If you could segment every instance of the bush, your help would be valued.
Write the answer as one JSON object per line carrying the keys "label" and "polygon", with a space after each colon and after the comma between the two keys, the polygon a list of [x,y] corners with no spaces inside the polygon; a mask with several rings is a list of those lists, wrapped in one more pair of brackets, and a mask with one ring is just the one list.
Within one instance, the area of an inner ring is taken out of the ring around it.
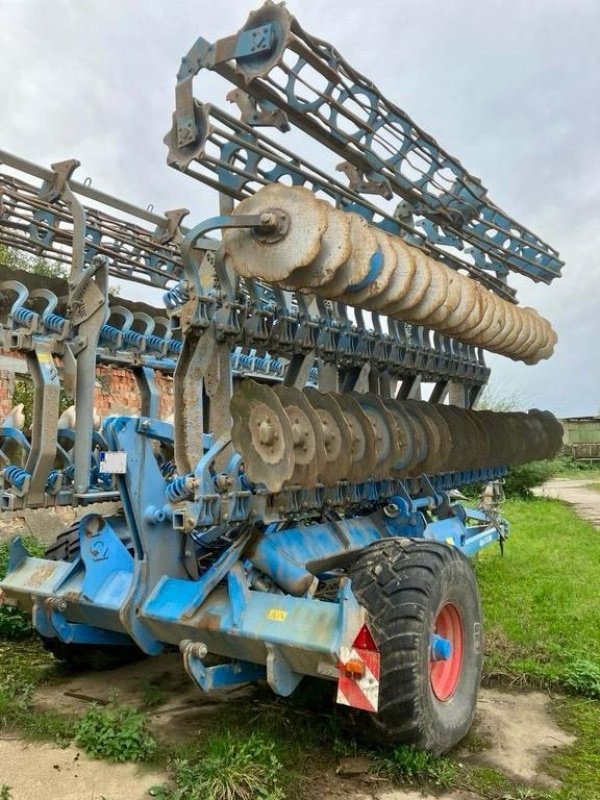
{"label": "bush", "polygon": [[172,790],[166,789],[160,794],[164,800],[284,800],[285,795],[279,781],[283,766],[276,753],[274,743],[258,733],[245,736],[227,733],[219,736],[214,736],[209,740],[206,754],[197,760],[184,758],[176,759],[173,765],[176,788]]}
{"label": "bush", "polygon": [[[12,640],[21,640],[31,637],[34,632],[29,614],[26,614],[11,606],[5,605],[0,607],[0,638]],[[35,537],[23,537],[23,543],[31,556],[43,556],[45,552],[45,546]],[[0,581],[7,574],[10,542],[0,542]]]}
{"label": "bush", "polygon": [[567,689],[576,694],[579,694],[594,699],[600,699],[600,666],[595,662],[585,658],[576,658],[565,670],[562,680]]}
{"label": "bush", "polygon": [[532,488],[541,485],[555,475],[555,464],[551,461],[538,461],[516,466],[510,468],[508,473],[504,480],[504,491],[506,496],[510,498],[528,499],[533,496]]}
{"label": "bush", "polygon": [[119,762],[148,760],[155,752],[158,745],[148,730],[146,717],[130,707],[114,705],[103,707],[95,705],[80,719],[76,727],[75,740],[93,758],[104,758]]}

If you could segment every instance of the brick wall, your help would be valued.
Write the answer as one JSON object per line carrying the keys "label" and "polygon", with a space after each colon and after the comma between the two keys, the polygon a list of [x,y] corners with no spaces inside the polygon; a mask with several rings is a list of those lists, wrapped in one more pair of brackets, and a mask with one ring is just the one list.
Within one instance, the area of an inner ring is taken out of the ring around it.
{"label": "brick wall", "polygon": [[[133,374],[129,370],[99,365],[96,370],[97,386],[95,396],[95,405],[97,413],[102,417],[112,414],[140,413],[140,399]],[[0,418],[6,416],[12,407],[12,397],[16,378],[25,377],[27,373],[25,360],[0,352]],[[160,415],[163,419],[173,413],[173,381],[170,376],[157,374],[156,378],[160,396]]]}

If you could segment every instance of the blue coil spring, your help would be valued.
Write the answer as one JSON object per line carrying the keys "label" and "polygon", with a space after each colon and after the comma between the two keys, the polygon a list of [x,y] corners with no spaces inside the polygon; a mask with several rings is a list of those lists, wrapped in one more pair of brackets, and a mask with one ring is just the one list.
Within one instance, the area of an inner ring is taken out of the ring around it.
{"label": "blue coil spring", "polygon": [[52,470],[49,475],[47,480],[46,487],[49,489],[53,489],[58,481],[60,477],[61,473],[57,470]]}
{"label": "blue coil spring", "polygon": [[165,346],[165,339],[153,334],[146,337],[146,348],[155,351],[162,352]]}
{"label": "blue coil spring", "polygon": [[26,308],[20,307],[13,312],[12,316],[19,324],[27,326],[31,325],[37,316],[34,312]]}
{"label": "blue coil spring", "polygon": [[123,332],[123,339],[126,344],[131,346],[138,347],[142,347],[145,341],[145,337],[141,334],[137,332],[131,330],[127,330]]}
{"label": "blue coil spring", "polygon": [[173,479],[166,489],[166,495],[169,502],[177,502],[189,499],[193,496],[193,492],[187,485],[187,481],[192,475],[188,473],[187,475],[179,476]]}
{"label": "blue coil spring", "polygon": [[107,342],[113,344],[118,344],[120,340],[121,334],[121,330],[111,325],[106,324],[101,327],[100,333],[100,341]]}
{"label": "blue coil spring", "polygon": [[8,465],[3,471],[4,478],[11,484],[19,489],[23,488],[26,480],[32,476],[24,469],[15,465]]}
{"label": "blue coil spring", "polygon": [[176,466],[173,461],[169,460],[163,462],[160,466],[160,470],[162,474],[165,478],[170,478],[175,474],[176,470]]}
{"label": "blue coil spring", "polygon": [[43,318],[44,324],[48,329],[54,332],[58,333],[62,333],[64,329],[67,322],[65,318],[60,316],[52,313],[47,315]]}
{"label": "blue coil spring", "polygon": [[179,354],[183,347],[183,342],[179,340],[175,339],[171,339],[168,343],[168,352],[174,354]]}
{"label": "blue coil spring", "polygon": [[190,297],[189,290],[184,282],[179,282],[178,284],[163,295],[163,301],[168,309],[172,310],[188,301]]}

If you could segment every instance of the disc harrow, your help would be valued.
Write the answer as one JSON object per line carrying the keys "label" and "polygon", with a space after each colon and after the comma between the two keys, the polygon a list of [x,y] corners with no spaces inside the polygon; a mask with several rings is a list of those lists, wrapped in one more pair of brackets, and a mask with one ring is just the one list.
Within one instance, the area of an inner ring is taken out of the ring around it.
{"label": "disc harrow", "polygon": [[[58,162],[48,170],[0,150],[0,248],[0,349],[24,363],[34,385],[32,409],[16,404],[0,428],[0,510],[118,502],[118,510],[110,515],[91,508],[59,537],[46,559],[31,558],[20,540],[13,542],[0,600],[33,612],[32,623],[56,655],[81,663],[82,654],[102,648],[153,655],[179,647],[188,675],[206,691],[265,679],[278,695],[289,696],[305,675],[337,682],[337,701],[375,715],[374,737],[442,752],[465,736],[473,718],[481,663],[481,621],[475,578],[465,558],[508,536],[508,523],[498,512],[502,479],[512,465],[550,457],[561,447],[562,427],[548,411],[502,413],[475,409],[489,375],[484,350],[533,364],[551,355],[557,336],[533,309],[518,307],[510,271],[550,283],[563,267],[556,251],[491,203],[482,184],[325,42],[306,33],[283,5],[266,2],[237,33],[213,44],[198,37],[178,72],[173,126],[166,137],[169,165],[218,190],[220,214],[184,229],[184,208],[157,215],[71,179],[78,161]],[[127,369],[139,393],[139,412],[96,414],[96,364]],[[344,161],[337,167],[347,184],[256,129],[273,127],[284,133],[292,125]],[[193,98],[192,79],[206,68],[235,84],[227,99],[237,104],[241,120]],[[144,283],[163,294],[164,309],[111,296],[108,278]],[[41,265],[31,255],[69,265],[67,281],[10,269],[11,259],[34,270]],[[160,389],[172,375],[173,414],[161,419]],[[485,486],[479,504],[453,492],[468,484]],[[63,390],[72,405],[61,415]]]}
{"label": "disc harrow", "polygon": [[551,413],[537,410],[519,413],[468,410],[449,405],[435,405],[421,401],[383,400],[374,394],[352,392],[341,395],[305,388],[302,392],[281,387],[271,388],[248,379],[232,397],[231,408],[233,421],[232,439],[235,449],[242,455],[246,475],[252,483],[264,484],[270,492],[279,492],[286,484],[312,488],[318,483],[331,487],[343,480],[360,483],[390,475],[398,479],[511,465],[554,457],[562,445],[562,427]]}
{"label": "disc harrow", "polygon": [[274,183],[238,204],[234,215],[259,215],[272,220],[277,233],[264,236],[252,229],[232,228],[224,232],[224,251],[227,261],[244,278],[260,278],[283,288],[310,291],[320,296],[432,329],[463,342],[533,364],[552,355],[557,338],[549,323],[531,308],[521,308],[497,296],[470,279],[436,261],[400,238],[371,227],[362,217],[337,210],[302,187],[289,187]]}

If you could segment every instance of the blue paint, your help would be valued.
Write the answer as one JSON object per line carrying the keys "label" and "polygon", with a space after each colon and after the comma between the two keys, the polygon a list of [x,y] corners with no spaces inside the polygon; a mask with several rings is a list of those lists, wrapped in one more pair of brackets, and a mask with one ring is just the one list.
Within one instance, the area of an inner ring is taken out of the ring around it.
{"label": "blue paint", "polygon": [[431,644],[430,646],[432,659],[436,661],[447,660],[452,656],[452,645],[450,641],[434,633],[431,636]]}
{"label": "blue paint", "polygon": [[346,291],[349,293],[356,293],[366,288],[377,280],[383,267],[384,260],[382,251],[378,249],[372,255],[369,262],[369,269],[367,275],[360,281],[358,283],[349,285]]}

